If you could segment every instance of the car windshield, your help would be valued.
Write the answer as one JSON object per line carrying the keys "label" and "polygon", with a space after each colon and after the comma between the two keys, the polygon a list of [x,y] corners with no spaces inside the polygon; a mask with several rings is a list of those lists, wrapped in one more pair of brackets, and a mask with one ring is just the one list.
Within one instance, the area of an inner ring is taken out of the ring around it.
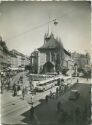
{"label": "car windshield", "polygon": [[44,84],[40,84],[37,86],[44,86]]}
{"label": "car windshield", "polygon": [[77,91],[79,90],[73,90],[70,92],[75,93],[79,92]]}

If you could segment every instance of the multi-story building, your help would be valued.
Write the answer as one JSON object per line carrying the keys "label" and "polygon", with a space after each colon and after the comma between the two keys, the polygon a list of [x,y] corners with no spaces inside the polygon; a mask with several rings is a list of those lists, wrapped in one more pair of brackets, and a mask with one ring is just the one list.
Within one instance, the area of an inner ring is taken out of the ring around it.
{"label": "multi-story building", "polygon": [[29,65],[30,61],[28,57],[21,53],[16,50],[12,50],[13,55],[17,56],[16,57],[15,61],[16,59],[16,68],[23,67],[21,68],[25,68],[26,65]]}
{"label": "multi-story building", "polygon": [[84,54],[80,54],[76,52],[74,52],[73,54],[72,52],[72,57],[75,62],[78,66],[78,67],[85,68],[86,65],[90,65],[90,55],[88,53]]}
{"label": "multi-story building", "polygon": [[6,45],[6,44],[2,39],[2,37],[0,37],[0,70],[4,70],[8,68],[9,66],[10,68],[10,58],[9,51]]}
{"label": "multi-story building", "polygon": [[39,52],[40,51],[36,50],[32,52],[30,58],[30,62],[32,69],[31,69],[33,73],[38,73],[38,56]]}
{"label": "multi-story building", "polygon": [[2,70],[3,64],[3,49],[1,45],[0,47],[0,70]]}
{"label": "multi-story building", "polygon": [[72,59],[71,52],[67,51],[64,49],[64,61],[63,66],[64,66],[70,69],[73,69],[74,65],[74,60]]}
{"label": "multi-story building", "polygon": [[21,53],[16,50],[9,51],[6,45],[6,44],[2,39],[2,37],[0,37],[0,70],[9,69],[7,68],[15,69],[19,69],[17,68],[21,67],[25,68],[26,65],[29,65],[30,61],[28,57]]}
{"label": "multi-story building", "polygon": [[10,52],[10,56],[11,68],[13,70],[17,68],[18,66],[17,60],[17,56],[11,51]]}

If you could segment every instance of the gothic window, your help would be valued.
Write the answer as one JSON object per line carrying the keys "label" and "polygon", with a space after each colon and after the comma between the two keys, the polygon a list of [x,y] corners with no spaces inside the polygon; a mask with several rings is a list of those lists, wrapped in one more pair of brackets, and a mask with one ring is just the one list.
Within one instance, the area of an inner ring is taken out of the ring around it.
{"label": "gothic window", "polygon": [[50,61],[50,52],[46,52],[46,61]]}
{"label": "gothic window", "polygon": [[51,60],[54,61],[55,61],[55,53],[53,51],[51,54]]}

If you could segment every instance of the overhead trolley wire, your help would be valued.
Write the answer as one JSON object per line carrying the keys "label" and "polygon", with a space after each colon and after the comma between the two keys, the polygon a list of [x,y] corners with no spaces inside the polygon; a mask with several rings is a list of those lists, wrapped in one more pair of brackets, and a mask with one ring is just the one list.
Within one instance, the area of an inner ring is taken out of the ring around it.
{"label": "overhead trolley wire", "polygon": [[[64,16],[68,14],[67,13],[62,16],[56,18],[47,22],[43,24],[41,24],[32,28],[27,29],[27,30],[16,35],[10,38],[6,39],[6,41],[14,39],[16,39],[16,38],[21,36],[27,34],[27,33],[42,27],[52,22],[62,19],[64,17],[66,17]],[[70,12],[72,12],[71,10]]]}

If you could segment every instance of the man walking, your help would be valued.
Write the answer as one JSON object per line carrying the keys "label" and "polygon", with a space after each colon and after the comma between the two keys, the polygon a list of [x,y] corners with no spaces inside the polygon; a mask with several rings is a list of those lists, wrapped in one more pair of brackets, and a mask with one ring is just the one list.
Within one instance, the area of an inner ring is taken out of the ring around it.
{"label": "man walking", "polygon": [[25,92],[25,88],[23,86],[22,95],[24,101]]}
{"label": "man walking", "polygon": [[57,112],[60,112],[61,108],[61,104],[60,100],[57,104]]}
{"label": "man walking", "polygon": [[14,96],[18,95],[17,94],[17,87],[15,83],[13,86]]}

